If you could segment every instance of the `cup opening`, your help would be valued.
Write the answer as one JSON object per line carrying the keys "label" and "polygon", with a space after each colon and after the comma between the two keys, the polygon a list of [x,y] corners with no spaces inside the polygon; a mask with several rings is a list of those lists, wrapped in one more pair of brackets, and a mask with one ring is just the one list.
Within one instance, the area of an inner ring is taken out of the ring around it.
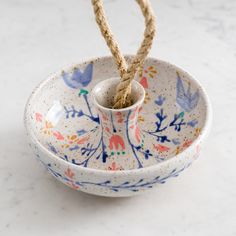
{"label": "cup opening", "polygon": [[[113,108],[112,107],[116,91],[116,88],[120,80],[120,78],[112,78],[105,80],[97,84],[92,91],[92,94],[95,105],[108,109],[113,109]],[[142,85],[136,81],[134,79],[131,83],[131,95],[132,105],[122,109],[126,109],[134,106],[138,104],[143,102],[145,95],[145,91]],[[121,110],[119,109],[114,109],[115,110]]]}

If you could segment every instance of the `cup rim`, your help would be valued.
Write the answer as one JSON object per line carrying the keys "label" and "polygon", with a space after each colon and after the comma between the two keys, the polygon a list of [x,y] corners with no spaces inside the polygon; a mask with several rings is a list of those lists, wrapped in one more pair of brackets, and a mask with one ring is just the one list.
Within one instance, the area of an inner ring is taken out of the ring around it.
{"label": "cup rim", "polygon": [[139,88],[142,92],[141,96],[138,99],[135,103],[130,106],[123,108],[116,109],[114,108],[109,108],[102,105],[97,101],[96,96],[96,92],[95,90],[103,84],[101,83],[105,83],[109,81],[110,80],[115,80],[119,81],[120,80],[117,76],[116,78],[110,78],[102,81],[95,85],[91,92],[92,100],[94,105],[101,109],[106,111],[117,112],[123,112],[131,110],[137,107],[137,106],[141,106],[143,104],[145,97],[145,91],[143,87],[140,83],[135,80],[133,80],[131,81],[131,85],[134,84],[139,87]]}

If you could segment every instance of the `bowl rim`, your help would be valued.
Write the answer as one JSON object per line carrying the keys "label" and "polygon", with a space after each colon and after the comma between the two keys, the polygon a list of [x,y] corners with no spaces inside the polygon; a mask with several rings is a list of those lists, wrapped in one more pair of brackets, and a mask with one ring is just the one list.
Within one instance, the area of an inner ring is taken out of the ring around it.
{"label": "bowl rim", "polygon": [[[197,85],[199,90],[206,105],[206,115],[205,121],[201,130],[198,136],[192,143],[192,144],[183,151],[176,155],[170,158],[159,163],[154,164],[146,167],[133,169],[113,171],[98,169],[76,165],[61,158],[46,148],[38,139],[30,127],[27,116],[28,112],[31,102],[38,92],[40,92],[42,87],[54,78],[59,76],[62,71],[68,71],[77,66],[93,61],[100,60],[113,59],[112,55],[107,55],[99,57],[99,56],[82,60],[78,63],[63,67],[63,69],[58,70],[54,73],[50,75],[45,79],[40,82],[33,90],[30,95],[26,103],[24,111],[24,125],[27,133],[28,138],[43,152],[45,156],[49,157],[53,162],[59,162],[63,166],[67,166],[74,170],[76,169],[79,171],[85,172],[89,174],[98,174],[106,176],[116,176],[132,175],[150,171],[151,172],[156,170],[160,168],[164,165],[168,165],[170,162],[177,161],[179,157],[190,151],[192,149],[198,144],[205,140],[209,134],[211,128],[212,122],[212,106],[209,97],[206,92],[204,88],[198,80],[194,78],[187,72],[181,68],[166,61],[162,60],[152,57],[147,57],[145,61],[147,60],[151,60],[161,64],[164,64],[180,72],[186,76],[190,80],[194,81]],[[125,58],[132,58],[135,56],[131,54],[125,54]]]}

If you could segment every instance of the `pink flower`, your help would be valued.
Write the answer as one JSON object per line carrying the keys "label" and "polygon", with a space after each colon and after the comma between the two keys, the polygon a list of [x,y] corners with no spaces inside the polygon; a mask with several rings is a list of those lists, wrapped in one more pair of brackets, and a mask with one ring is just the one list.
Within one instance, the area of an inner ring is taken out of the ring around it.
{"label": "pink flower", "polygon": [[35,118],[37,122],[42,122],[42,114],[38,113],[35,113]]}
{"label": "pink flower", "polygon": [[53,134],[56,138],[58,140],[64,140],[64,138],[62,134],[58,131],[54,131],[56,132],[53,132]]}

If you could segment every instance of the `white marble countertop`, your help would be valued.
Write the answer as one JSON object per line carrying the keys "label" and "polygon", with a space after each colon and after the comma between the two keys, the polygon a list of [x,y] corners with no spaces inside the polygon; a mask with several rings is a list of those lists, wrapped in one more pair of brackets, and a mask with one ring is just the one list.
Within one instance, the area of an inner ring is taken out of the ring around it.
{"label": "white marble countertop", "polygon": [[[110,54],[100,34],[94,19],[90,0],[45,0],[41,1],[31,0],[0,0],[0,109],[0,235],[4,236],[13,235],[35,236],[40,235],[84,235],[138,235],[183,235],[231,236],[236,235],[236,148],[234,150],[236,126],[236,0],[152,0],[158,23],[158,32],[150,55],[168,61],[187,70],[201,82],[209,94],[213,105],[214,116],[213,129],[200,158],[195,164],[178,177],[148,194],[131,198],[113,199],[91,196],[68,188],[49,175],[34,158],[26,140],[22,118],[25,103],[33,88],[43,79],[66,65],[78,62],[86,58]],[[116,0],[104,0],[109,21],[123,51],[134,54],[140,42],[143,29],[143,19],[139,10],[134,1]]]}

